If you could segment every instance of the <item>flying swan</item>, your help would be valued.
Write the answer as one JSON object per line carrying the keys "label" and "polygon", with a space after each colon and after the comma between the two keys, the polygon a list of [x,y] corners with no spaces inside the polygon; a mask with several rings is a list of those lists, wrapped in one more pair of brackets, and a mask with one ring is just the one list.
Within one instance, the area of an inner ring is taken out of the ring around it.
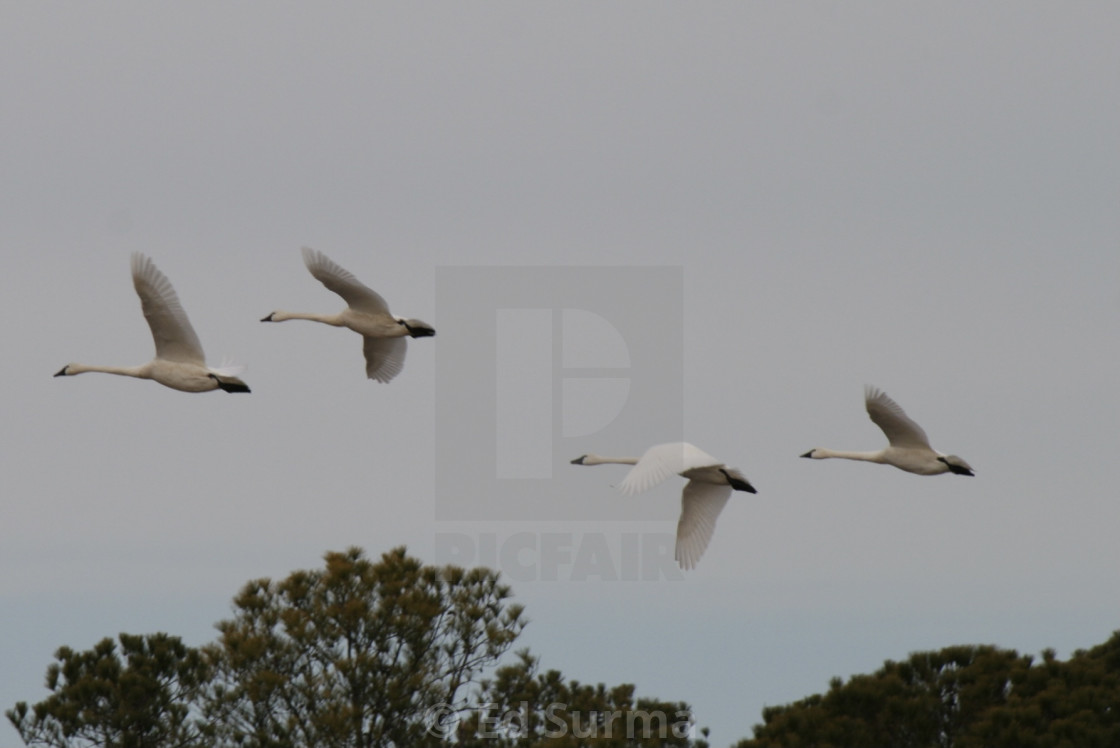
{"label": "flying swan", "polygon": [[889,446],[881,450],[872,452],[853,452],[814,448],[800,457],[816,459],[839,458],[867,461],[894,466],[902,470],[922,475],[936,475],[949,472],[960,475],[973,476],[973,471],[966,461],[955,455],[946,455],[933,449],[924,430],[908,416],[894,400],[875,387],[867,386],[865,390],[866,409],[871,419],[888,437]]}
{"label": "flying swan", "polygon": [[324,314],[275,311],[263,318],[261,322],[279,322],[295,319],[311,320],[338,327],[346,327],[362,335],[367,377],[387,384],[403,369],[407,347],[405,336],[418,337],[435,336],[435,330],[425,322],[393,316],[384,298],[363,284],[353,275],[319,251],[305,247],[301,251],[309,272],[326,287],[343,298],[349,306],[337,314]]}
{"label": "flying swan", "polygon": [[249,387],[238,376],[244,368],[237,366],[207,367],[202,346],[170,282],[147,256],[134,252],[131,256],[131,268],[134,287],[140,298],[143,312],[155,341],[156,355],[153,360],[140,366],[128,367],[99,366],[69,363],[53,376],[74,376],[87,372],[100,372],[153,380],[167,387],[186,392],[203,392],[221,389],[227,392],[250,392]]}
{"label": "flying swan", "polygon": [[682,492],[682,508],[676,535],[675,558],[683,570],[693,569],[705,551],[713,534],[717,518],[734,490],[756,493],[755,489],[738,469],[730,468],[690,443],[668,443],[651,447],[639,458],[609,458],[588,453],[570,462],[579,465],[622,464],[634,465],[619,486],[620,492],[630,495],[647,490],[675,473],[689,479]]}

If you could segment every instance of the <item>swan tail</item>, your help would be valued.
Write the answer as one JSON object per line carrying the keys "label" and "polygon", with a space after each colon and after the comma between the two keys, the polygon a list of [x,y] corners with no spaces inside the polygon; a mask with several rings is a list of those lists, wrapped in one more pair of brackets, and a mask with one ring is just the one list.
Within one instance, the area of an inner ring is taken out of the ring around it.
{"label": "swan tail", "polygon": [[236,362],[232,359],[227,357],[223,357],[222,362],[219,367],[213,367],[209,370],[220,376],[231,377],[238,377],[246,371],[246,366]]}

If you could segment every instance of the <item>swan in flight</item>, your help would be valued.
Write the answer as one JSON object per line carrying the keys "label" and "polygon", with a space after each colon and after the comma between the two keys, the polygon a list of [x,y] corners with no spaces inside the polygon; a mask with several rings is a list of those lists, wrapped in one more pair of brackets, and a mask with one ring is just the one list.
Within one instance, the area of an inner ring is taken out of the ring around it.
{"label": "swan in flight", "polygon": [[280,322],[293,319],[311,320],[338,327],[346,327],[362,335],[367,377],[386,384],[403,369],[407,347],[405,336],[418,337],[435,336],[435,330],[425,322],[393,316],[384,298],[361,282],[353,275],[319,251],[304,246],[302,250],[303,259],[310,273],[326,287],[343,298],[349,306],[337,314],[324,314],[275,311],[263,318],[261,322]]}
{"label": "swan in flight", "polygon": [[955,455],[946,455],[933,449],[924,430],[908,416],[896,402],[879,389],[868,385],[865,389],[866,409],[871,419],[887,436],[889,444],[886,448],[872,452],[853,452],[814,448],[800,457],[816,459],[839,458],[867,461],[894,466],[902,470],[922,475],[936,475],[949,472],[960,475],[973,476],[973,471],[966,461]]}
{"label": "swan in flight", "polygon": [[201,344],[170,282],[148,257],[140,253],[133,253],[131,257],[131,270],[135,289],[140,298],[143,312],[155,341],[156,355],[153,360],[140,366],[128,367],[99,366],[69,363],[53,376],[74,376],[87,372],[100,372],[153,380],[170,388],[187,392],[203,392],[221,389],[227,392],[250,392],[249,387],[238,376],[244,367],[230,366],[207,368]]}
{"label": "swan in flight", "polygon": [[639,458],[610,458],[587,453],[570,462],[579,465],[621,464],[634,465],[619,486],[621,492],[627,495],[645,491],[675,473],[689,479],[682,492],[682,509],[677,528],[675,558],[682,569],[689,570],[694,568],[706,549],[713,534],[717,518],[734,490],[756,493],[755,489],[738,469],[730,468],[691,444],[679,442],[652,446]]}

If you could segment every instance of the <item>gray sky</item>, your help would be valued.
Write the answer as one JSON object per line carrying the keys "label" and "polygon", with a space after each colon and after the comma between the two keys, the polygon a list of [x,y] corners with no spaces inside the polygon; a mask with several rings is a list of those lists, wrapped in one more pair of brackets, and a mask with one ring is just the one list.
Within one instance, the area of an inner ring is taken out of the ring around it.
{"label": "gray sky", "polygon": [[[203,644],[244,581],[319,566],[323,552],[359,544],[373,556],[398,544],[432,563],[440,537],[557,539],[622,546],[624,533],[673,533],[681,481],[632,498],[613,491],[625,469],[567,467],[581,451],[627,454],[682,437],[624,419],[582,441],[556,437],[555,475],[528,493],[572,503],[571,521],[447,521],[439,502],[480,500],[473,476],[442,496],[437,444],[494,438],[459,415],[458,390],[436,374],[456,365],[455,333],[478,307],[436,298],[437,275],[451,268],[506,266],[644,266],[681,268],[684,342],[668,334],[661,354],[684,372],[630,363],[630,386],[664,380],[685,438],[743,470],[760,493],[732,500],[700,565],[682,581],[574,579],[572,565],[528,557],[537,577],[512,582],[532,621],[522,639],[550,666],[584,682],[636,682],[640,694],[689,701],[718,746],[748,735],[763,706],[788,702],[915,650],[976,642],[1063,655],[1100,642],[1120,625],[1117,350],[1120,289],[1119,6],[1101,3],[762,3],[182,4],[13,2],[0,8],[1,240],[9,266],[0,276],[5,333],[0,605],[0,707],[45,698],[42,675],[59,645],[86,649],[103,636],[164,630]],[[130,252],[147,252],[173,282],[214,364],[227,354],[247,364],[251,396],[189,395],[117,376],[50,377],[66,362],[140,364],[153,350],[127,271]],[[432,322],[440,335],[412,342],[405,371],[387,387],[366,380],[355,335],[301,322],[265,326],[256,321],[273,309],[337,312],[342,302],[307,275],[298,248],[319,248],[386,296],[396,313]],[[877,449],[884,440],[862,409],[863,384],[880,385],[926,428],[936,448],[966,457],[977,476],[921,478],[885,466],[797,459],[808,448]],[[658,302],[622,288],[617,308]],[[19,744],[5,721],[0,746]],[[650,341],[630,332],[630,354]]]}

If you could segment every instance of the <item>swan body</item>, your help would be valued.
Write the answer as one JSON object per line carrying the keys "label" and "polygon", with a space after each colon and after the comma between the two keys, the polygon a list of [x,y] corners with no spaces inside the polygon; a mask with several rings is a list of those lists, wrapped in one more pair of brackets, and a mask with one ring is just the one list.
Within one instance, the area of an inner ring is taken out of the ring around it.
{"label": "swan body", "polygon": [[435,329],[421,320],[397,317],[391,314],[385,299],[376,292],[358,281],[356,277],[319,251],[304,246],[302,253],[305,264],[312,275],[326,287],[343,298],[349,306],[336,314],[324,314],[275,311],[263,318],[261,322],[279,322],[296,319],[308,320],[350,329],[362,335],[367,377],[383,383],[389,382],[403,369],[407,348],[406,337],[426,337],[435,335]]}
{"label": "swan body", "polygon": [[946,473],[974,476],[973,470],[966,461],[955,455],[947,455],[933,449],[924,430],[908,416],[896,402],[879,389],[868,385],[865,389],[865,405],[870,418],[886,435],[889,443],[887,447],[877,451],[859,452],[814,448],[800,456],[806,458],[818,459],[839,458],[891,465],[905,471],[921,475],[936,475]]}
{"label": "swan body", "polygon": [[580,465],[621,464],[634,465],[619,486],[620,492],[629,495],[644,491],[676,474],[689,479],[682,492],[682,508],[676,535],[675,559],[685,571],[694,568],[708,546],[714,531],[716,520],[734,490],[752,493],[757,492],[738,469],[731,468],[689,443],[668,443],[650,447],[640,458],[624,457],[604,457],[588,453],[570,462]]}
{"label": "swan body", "polygon": [[221,389],[227,392],[250,392],[249,387],[238,376],[243,368],[234,366],[207,367],[202,346],[170,282],[147,256],[135,252],[131,257],[131,268],[134,287],[141,301],[142,309],[154,339],[156,350],[156,357],[146,364],[130,367],[102,366],[71,363],[61,368],[54,376],[74,376],[88,372],[99,372],[152,380],[176,390],[188,392],[203,392]]}

